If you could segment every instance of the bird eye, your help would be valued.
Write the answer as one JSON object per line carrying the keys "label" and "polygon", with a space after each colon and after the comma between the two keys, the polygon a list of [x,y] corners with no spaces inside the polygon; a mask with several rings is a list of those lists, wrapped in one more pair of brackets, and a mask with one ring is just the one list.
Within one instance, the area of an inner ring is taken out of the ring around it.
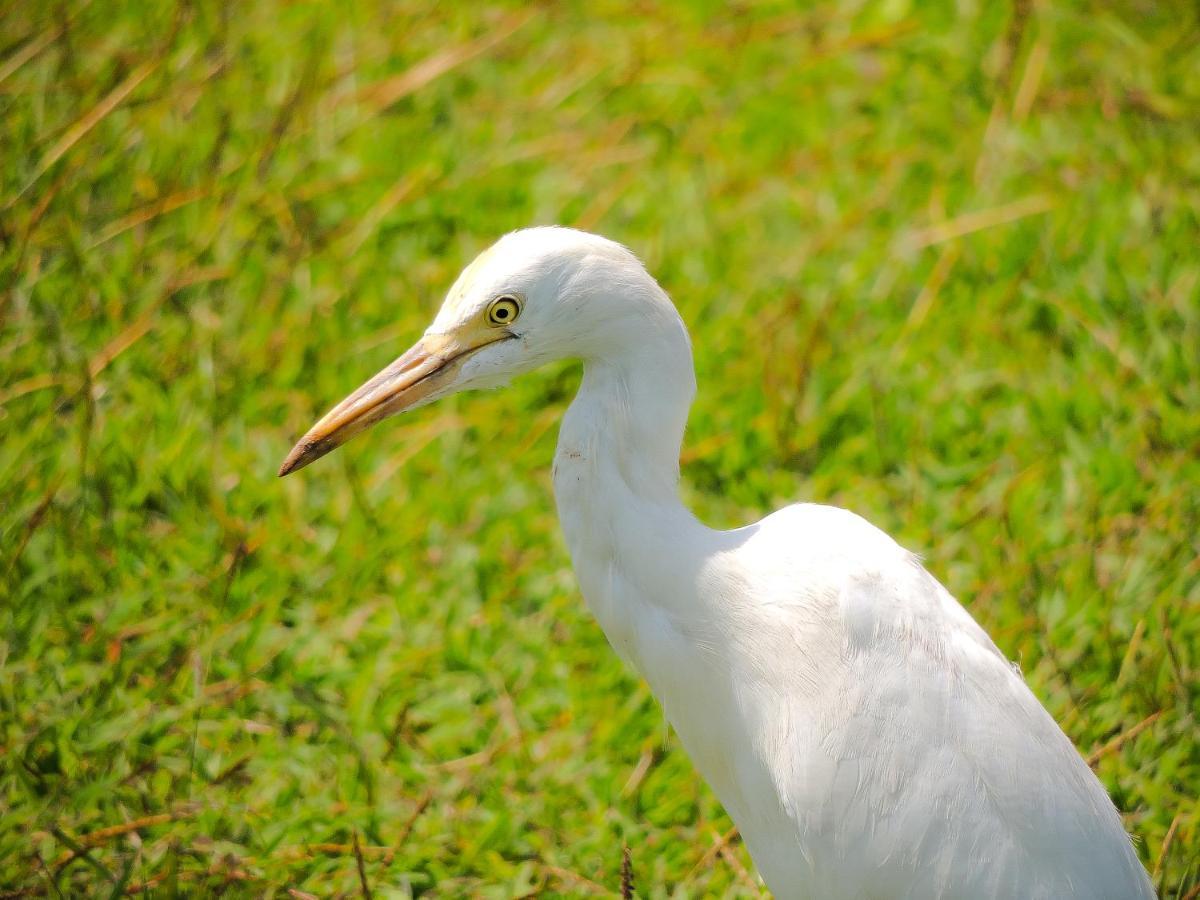
{"label": "bird eye", "polygon": [[488,307],[486,313],[486,322],[493,327],[500,327],[509,325],[518,317],[521,311],[521,302],[518,297],[511,295],[503,295],[494,299]]}

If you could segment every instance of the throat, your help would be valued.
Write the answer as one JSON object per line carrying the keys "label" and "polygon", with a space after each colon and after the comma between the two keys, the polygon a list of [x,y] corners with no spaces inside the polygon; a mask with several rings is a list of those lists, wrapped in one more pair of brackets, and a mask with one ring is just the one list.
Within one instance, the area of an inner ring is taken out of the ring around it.
{"label": "throat", "polygon": [[690,349],[681,322],[676,331],[612,359],[586,360],[582,384],[562,423],[554,466],[554,487],[561,524],[584,597],[616,651],[642,670],[637,635],[649,616],[680,613],[675,607],[693,593],[682,587],[694,579],[708,532],[678,500],[679,452],[695,384]]}
{"label": "throat", "polygon": [[683,509],[678,499],[679,455],[688,412],[696,389],[690,347],[682,323],[675,319],[675,328],[661,328],[659,333],[610,356],[587,359],[579,391],[563,418],[556,454],[554,480],[560,513],[579,514],[574,504],[585,503],[608,518],[642,514],[650,507]]}

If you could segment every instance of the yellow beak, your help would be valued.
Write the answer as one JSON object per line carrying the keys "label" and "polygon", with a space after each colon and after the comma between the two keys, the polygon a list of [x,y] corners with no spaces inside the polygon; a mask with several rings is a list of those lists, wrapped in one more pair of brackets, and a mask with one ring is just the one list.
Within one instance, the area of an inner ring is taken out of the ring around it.
{"label": "yellow beak", "polygon": [[331,452],[357,434],[383,419],[410,409],[453,381],[466,358],[483,347],[513,337],[509,331],[489,331],[468,336],[445,334],[427,334],[410,349],[340,402],[315,424],[295,445],[279,469],[280,477],[302,468]]}

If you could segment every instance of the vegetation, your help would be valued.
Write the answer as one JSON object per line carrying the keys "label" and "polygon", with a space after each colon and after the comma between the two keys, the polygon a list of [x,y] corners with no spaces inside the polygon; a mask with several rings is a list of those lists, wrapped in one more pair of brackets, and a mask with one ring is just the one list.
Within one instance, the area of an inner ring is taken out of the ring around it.
{"label": "vegetation", "polygon": [[4,3],[0,44],[0,895],[509,896],[616,892],[627,845],[639,896],[757,896],[750,860],[637,678],[621,666],[581,603],[554,517],[548,473],[558,420],[579,377],[573,364],[525,378],[503,393],[456,398],[381,427],[300,475],[278,482],[275,467],[313,419],[419,335],[461,265],[507,229],[552,221],[597,230],[633,246],[673,296],[694,333],[700,388],[683,461],[688,500],[708,523],[733,526],[799,498],[850,506],[916,550],[1013,659],[1110,789],[1164,898],[1200,897],[1200,128],[1200,22],[1195,4],[1133,2],[749,4],[578,4],[496,7],[408,2],[125,3]]}

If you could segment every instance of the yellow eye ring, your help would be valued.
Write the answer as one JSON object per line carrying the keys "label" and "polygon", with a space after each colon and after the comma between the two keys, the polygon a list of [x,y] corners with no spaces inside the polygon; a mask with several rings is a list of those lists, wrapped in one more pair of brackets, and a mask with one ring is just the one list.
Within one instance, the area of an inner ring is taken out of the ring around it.
{"label": "yellow eye ring", "polygon": [[488,325],[494,327],[506,327],[516,320],[522,309],[522,304],[519,297],[512,295],[502,295],[495,298],[489,305],[486,311],[485,316]]}

